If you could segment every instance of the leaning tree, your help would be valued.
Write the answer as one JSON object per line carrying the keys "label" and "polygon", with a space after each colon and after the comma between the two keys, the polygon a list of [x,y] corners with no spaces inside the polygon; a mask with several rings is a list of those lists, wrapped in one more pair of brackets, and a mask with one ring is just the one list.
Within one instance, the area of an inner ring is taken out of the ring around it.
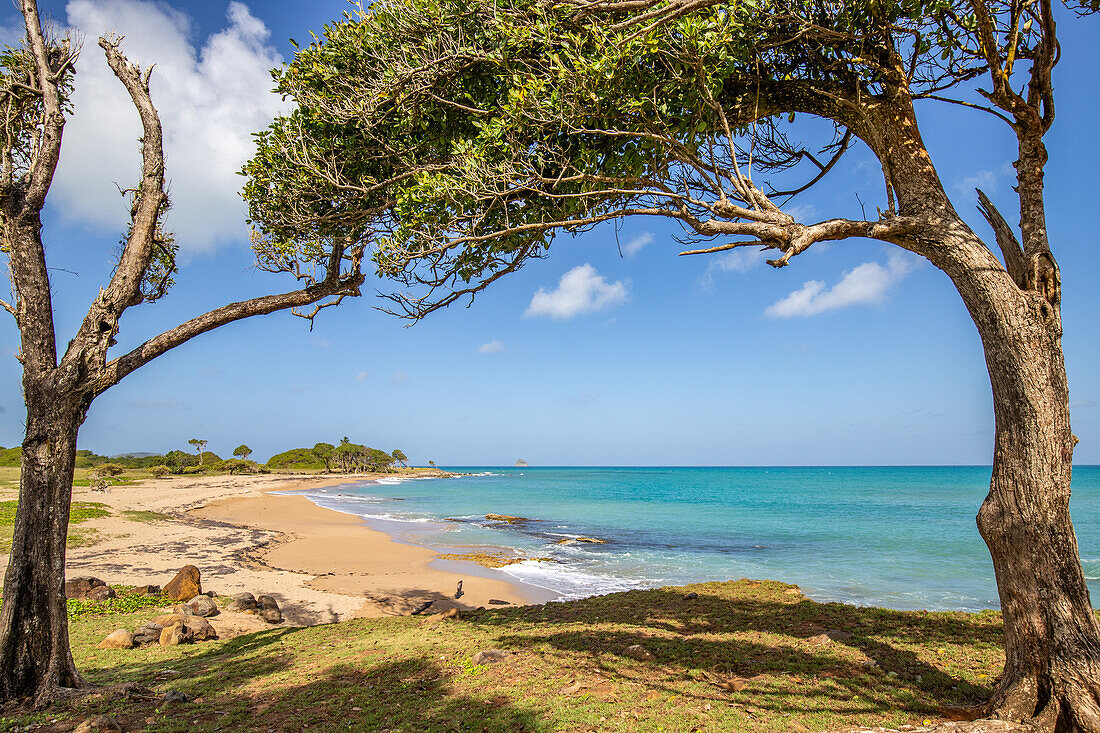
{"label": "leaning tree", "polygon": [[6,255],[14,299],[0,303],[13,317],[21,337],[22,386],[27,410],[18,506],[0,613],[0,703],[27,698],[44,705],[61,689],[83,686],[70,651],[64,590],[65,547],[78,431],[94,399],[144,364],[199,335],[242,318],[291,309],[309,319],[321,308],[360,293],[365,240],[353,235],[354,225],[343,229],[340,239],[313,238],[301,249],[289,249],[257,235],[253,242],[259,268],[292,274],[298,281],[297,289],[226,304],[151,337],[126,353],[111,352],[126,309],[159,300],[176,278],[176,244],[161,224],[168,207],[160,120],[150,95],[150,74],[129,62],[120,51],[120,38],[109,36],[99,39],[109,67],[128,92],[142,124],[140,181],[128,194],[131,205],[129,226],[118,251],[104,250],[104,258],[113,258],[114,271],[90,304],[78,330],[58,346],[47,254],[42,234],[42,214],[59,160],[78,50],[72,38],[43,28],[35,0],[20,0],[26,33],[22,45],[0,53],[0,250]]}
{"label": "leaning tree", "polygon": [[[1060,55],[1051,0],[380,0],[330,25],[277,76],[278,88],[298,105],[263,133],[246,188],[252,216],[266,235],[290,250],[312,239],[318,226],[333,238],[346,228],[370,227],[377,240],[373,256],[381,273],[397,280],[388,308],[413,319],[473,294],[547,250],[554,236],[635,214],[679,221],[695,255],[752,246],[776,252],[769,264],[782,268],[815,243],[859,237],[890,243],[926,258],[950,277],[980,333],[993,389],[996,429],[991,486],[976,520],[993,560],[1004,618],[1006,661],[1003,677],[983,711],[1053,730],[1100,731],[1100,628],[1091,606],[1068,509],[1073,448],[1062,345],[1060,274],[1049,244],[1044,212],[1045,135],[1054,121],[1052,73]],[[918,99],[960,105],[1004,122],[1018,143],[1017,177],[1019,236],[983,193],[980,209],[993,229],[991,244],[972,230],[954,209],[923,140],[913,105]],[[786,203],[821,179],[856,145],[866,146],[882,166],[882,206],[873,218],[800,221]],[[824,126],[832,134],[815,148],[799,142]],[[1097,10],[1092,0],[1069,9],[1083,14]]]}

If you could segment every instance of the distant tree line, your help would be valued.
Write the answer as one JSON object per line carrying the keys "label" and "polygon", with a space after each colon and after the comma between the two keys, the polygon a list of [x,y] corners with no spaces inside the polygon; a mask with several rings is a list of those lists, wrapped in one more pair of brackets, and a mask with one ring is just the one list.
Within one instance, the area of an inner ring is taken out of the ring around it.
{"label": "distant tree line", "polygon": [[[345,435],[337,445],[321,442],[310,448],[296,448],[274,455],[264,465],[248,459],[253,452],[245,443],[233,450],[234,458],[224,459],[214,452],[205,450],[208,440],[195,438],[188,441],[196,450],[172,450],[163,455],[128,456],[124,455],[111,457],[84,450],[77,451],[76,468],[95,469],[100,473],[111,476],[118,475],[124,469],[148,470],[157,475],[173,474],[182,475],[224,471],[232,473],[265,473],[273,469],[322,470],[326,472],[356,473],[365,472],[387,472],[398,466],[408,467],[408,457],[399,448],[389,452],[363,445],[353,443]],[[0,467],[19,467],[21,458],[21,447],[5,448],[0,445]]]}

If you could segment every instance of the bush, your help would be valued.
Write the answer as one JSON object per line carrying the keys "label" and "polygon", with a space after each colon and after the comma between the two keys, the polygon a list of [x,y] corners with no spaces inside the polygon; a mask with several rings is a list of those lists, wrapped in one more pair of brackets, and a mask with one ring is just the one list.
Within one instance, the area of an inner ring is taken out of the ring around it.
{"label": "bush", "polygon": [[178,472],[181,475],[188,475],[201,474],[205,472],[206,468],[207,467],[195,465],[193,466],[186,466],[179,469]]}
{"label": "bush", "polygon": [[125,469],[120,465],[113,463],[106,463],[97,467],[97,471],[102,475],[111,476],[117,476],[122,474]]}
{"label": "bush", "polygon": [[325,466],[324,462],[313,453],[312,449],[306,448],[295,448],[271,457],[267,463],[267,467],[273,469],[302,469],[323,470]]}
{"label": "bush", "polygon": [[164,478],[169,472],[169,468],[165,465],[161,464],[159,465],[155,465],[151,467],[150,472],[154,478]]}

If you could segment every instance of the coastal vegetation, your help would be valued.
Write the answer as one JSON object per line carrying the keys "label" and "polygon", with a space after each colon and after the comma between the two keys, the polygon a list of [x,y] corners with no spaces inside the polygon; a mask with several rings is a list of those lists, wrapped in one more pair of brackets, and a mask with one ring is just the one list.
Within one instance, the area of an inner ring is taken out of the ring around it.
{"label": "coastal vegetation", "polygon": [[[536,732],[541,731],[811,731],[882,725],[894,728],[950,718],[993,692],[1004,657],[1000,613],[897,611],[812,602],[783,583],[745,580],[630,592],[542,606],[491,608],[436,622],[419,617],[364,619],[306,628],[277,628],[191,647],[148,647],[137,650],[100,650],[95,645],[109,632],[141,623],[149,614],[86,613],[72,621],[74,654],[91,683],[141,685],[133,694],[98,695],[56,705],[50,711],[0,717],[0,730],[50,720],[74,722],[94,714],[111,714],[129,730],[176,731],[333,729],[335,720],[356,730]],[[489,648],[509,652],[499,664],[476,664],[473,656]],[[634,660],[625,650],[638,643],[655,655],[651,661]],[[186,702],[163,703],[169,690],[185,693]]]}
{"label": "coastal vegetation", "polygon": [[[257,228],[292,252],[324,233],[333,236],[374,229],[376,268],[393,281],[389,310],[414,321],[476,293],[549,250],[556,235],[631,216],[662,217],[683,226],[688,255],[708,255],[745,247],[773,251],[772,267],[786,267],[817,243],[859,238],[875,239],[923,257],[948,276],[980,334],[992,389],[996,429],[990,490],[976,517],[993,561],[1006,630],[1005,670],[985,709],[994,717],[1034,723],[1041,730],[1100,732],[1100,625],[1093,614],[1069,511],[1074,446],[1062,344],[1061,275],[1047,234],[1044,183],[1048,152],[1043,140],[1055,121],[1053,72],[1061,53],[1051,0],[880,0],[724,3],[685,1],[391,0],[351,10],[277,74],[278,90],[297,105],[260,136],[245,192]],[[1015,195],[999,196],[1020,216],[1018,235],[985,192],[976,194],[991,233],[980,237],[956,211],[923,140],[915,105],[955,104],[1006,128],[1015,147]],[[790,200],[823,180],[848,151],[858,147],[877,158],[882,184],[861,218],[810,218]],[[1083,15],[1097,11],[1096,1],[1069,1],[1070,10]]]}

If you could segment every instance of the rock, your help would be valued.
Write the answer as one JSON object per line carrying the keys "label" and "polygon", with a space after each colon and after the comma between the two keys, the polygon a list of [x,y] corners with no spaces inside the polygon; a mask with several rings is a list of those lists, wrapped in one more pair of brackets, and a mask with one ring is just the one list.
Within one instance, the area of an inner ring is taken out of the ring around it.
{"label": "rock", "polygon": [[210,597],[206,595],[202,595],[194,598],[185,605],[189,609],[191,614],[200,617],[211,617],[219,614],[219,610],[215,601]]}
{"label": "rock", "polygon": [[157,585],[143,585],[137,586],[132,591],[134,595],[144,596],[151,595],[159,595],[161,592],[161,587]]}
{"label": "rock", "polygon": [[188,604],[178,604],[172,608],[172,613],[176,615],[185,616],[189,616],[194,615],[191,608]]}
{"label": "rock", "polygon": [[141,646],[159,643],[160,636],[164,626],[153,623],[149,623],[138,628],[132,636],[133,641],[136,645]]}
{"label": "rock", "polygon": [[783,594],[790,595],[802,595],[801,590],[797,587],[792,587],[785,590]]}
{"label": "rock", "polygon": [[434,604],[434,600],[428,600],[415,605],[410,612],[411,615],[418,615],[424,612]]}
{"label": "rock", "polygon": [[196,566],[188,564],[184,566],[170,582],[164,586],[162,593],[167,596],[176,600],[185,602],[197,596],[202,594],[200,570]]}
{"label": "rock", "polygon": [[101,587],[107,587],[106,581],[90,576],[80,576],[69,579],[65,581],[65,590],[66,598],[84,599],[88,599],[91,592],[94,588]]}
{"label": "rock", "polygon": [[643,646],[639,644],[635,644],[626,648],[625,653],[628,656],[641,661],[651,661],[655,659],[655,655]]}
{"label": "rock", "polygon": [[228,610],[249,613],[257,613],[260,607],[260,605],[253,594],[245,592],[233,596],[233,601],[228,605]]}
{"label": "rock", "polygon": [[499,663],[503,661],[510,656],[510,652],[498,649],[489,649],[480,651],[473,655],[471,662],[476,665],[487,665]]}
{"label": "rock", "polygon": [[690,592],[683,597],[687,600],[697,599],[698,597],[698,593],[696,592]]}
{"label": "rock", "polygon": [[176,625],[182,625],[196,640],[218,639],[216,631],[205,618],[190,615],[168,614],[155,618],[153,624],[160,625],[166,629]]}
{"label": "rock", "polygon": [[255,612],[260,614],[261,619],[271,624],[279,624],[283,623],[283,613],[278,607],[278,603],[269,595],[257,595],[256,602],[261,607]]}
{"label": "rock", "polygon": [[520,458],[521,459],[517,459],[514,465],[516,467],[528,467],[529,465],[528,461],[524,459]]}
{"label": "rock", "polygon": [[177,690],[168,690],[158,701],[158,706],[162,706],[172,704],[186,703],[191,701],[191,698],[184,692]]}
{"label": "rock", "polygon": [[256,600],[259,605],[258,613],[263,620],[270,624],[277,624],[283,622],[283,616],[279,607],[276,601],[273,597],[266,595],[259,595]]}
{"label": "rock", "polygon": [[523,517],[491,513],[484,516],[486,520],[510,523],[508,524],[519,522],[528,522],[533,520]]}
{"label": "rock", "polygon": [[818,646],[827,644],[833,641],[840,641],[849,639],[853,637],[852,633],[840,630],[829,630],[820,634],[807,638],[806,641],[813,646]]}
{"label": "rock", "polygon": [[192,633],[181,623],[177,623],[163,628],[161,634],[159,641],[161,646],[172,646],[192,642],[194,637]]}
{"label": "rock", "polygon": [[431,615],[425,618],[427,623],[434,623],[448,619],[460,619],[460,614],[458,609],[452,608],[449,610]]}
{"label": "rock", "polygon": [[556,544],[570,544],[577,543],[600,544],[607,544],[607,541],[596,538],[586,537],[577,537],[575,538],[567,538],[556,541]]}
{"label": "rock", "polygon": [[88,600],[99,601],[103,601],[117,597],[117,593],[109,586],[104,585],[95,587],[90,590],[87,596]]}
{"label": "rock", "polygon": [[503,600],[499,599],[489,599],[488,602],[489,605],[512,605],[510,601]]}
{"label": "rock", "polygon": [[118,629],[110,634],[96,646],[100,649],[129,649],[133,648],[135,644],[134,639],[130,632],[124,629]]}
{"label": "rock", "polygon": [[73,733],[87,733],[103,731],[120,732],[124,730],[117,720],[110,716],[104,715],[94,715],[86,719],[78,726],[74,729]]}

